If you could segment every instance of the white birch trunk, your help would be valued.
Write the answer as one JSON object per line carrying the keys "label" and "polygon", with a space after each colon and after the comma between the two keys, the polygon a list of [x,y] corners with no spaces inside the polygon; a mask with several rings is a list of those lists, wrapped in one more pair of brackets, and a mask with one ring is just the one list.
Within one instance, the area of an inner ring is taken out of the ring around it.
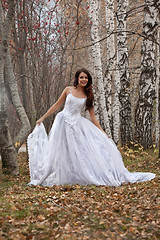
{"label": "white birch trunk", "polygon": [[154,40],[156,40],[157,16],[157,11],[155,7],[155,3],[154,0],[145,0],[144,16],[143,33],[147,38],[143,38],[142,44],[142,48],[141,71],[140,82],[139,93],[139,97],[136,110],[136,137],[137,141],[142,144],[145,149],[153,145],[152,136],[152,119],[153,105],[153,101],[155,98],[155,88],[156,74],[156,70],[155,63],[156,65],[155,56],[156,58],[155,51],[155,45]]}
{"label": "white birch trunk", "polygon": [[[119,71],[117,70],[116,61],[116,50],[115,46],[116,42],[115,34],[112,34],[115,30],[114,17],[114,1],[110,0],[106,0],[105,9],[106,7],[106,19],[107,35],[111,34],[108,38],[107,39],[107,66],[106,85],[106,89],[109,95],[108,98],[108,105],[109,109],[108,111],[109,119],[112,119],[113,133],[112,132],[114,142],[118,145],[119,139],[120,122],[119,111],[119,105],[120,105],[118,96],[120,87],[120,82]],[[114,87],[114,92],[112,91],[112,87]],[[112,99],[112,95],[113,93],[113,97]]]}
{"label": "white birch trunk", "polygon": [[4,20],[4,16],[3,14],[1,0],[0,3],[0,55],[0,152],[2,160],[2,167],[3,171],[11,173],[15,175],[18,174],[18,165],[16,152],[14,146],[13,146],[11,137],[9,129],[8,120],[6,112],[6,95],[4,81],[4,70],[6,58],[6,55],[8,51],[8,46],[11,29],[12,21],[14,14],[14,1],[9,0],[9,6],[6,18]]}
{"label": "white birch trunk", "polygon": [[[108,110],[108,114],[109,122],[111,130],[112,136],[113,138],[113,128],[112,109],[112,80],[113,76],[111,70],[113,66],[113,59],[115,56],[114,42],[111,42],[115,40],[113,40],[113,36],[111,35],[110,37],[106,39],[106,53],[107,57],[106,59],[107,61],[105,69],[104,84],[104,88],[105,92],[106,102]],[[112,13],[110,8],[113,6],[107,1],[106,5],[105,3],[106,19],[106,31],[108,36],[111,33],[112,29],[111,29],[113,25],[112,24]],[[113,5],[113,2],[112,3]]]}
{"label": "white birch trunk", "polygon": [[120,85],[120,77],[118,69],[118,65],[116,63],[115,67],[116,71],[115,69],[114,85],[114,89],[113,102],[113,108],[112,112],[113,118],[113,137],[116,144],[118,144],[120,141],[120,103],[119,99]]}
{"label": "white birch trunk", "polygon": [[8,50],[6,58],[5,75],[5,83],[8,91],[6,91],[10,94],[10,98],[14,107],[16,111],[18,116],[21,123],[21,127],[20,130],[17,135],[13,141],[15,143],[19,143],[17,146],[17,151],[24,142],[31,129],[29,120],[22,104],[20,98],[18,91],[18,87],[17,84],[13,70],[13,67],[11,62],[11,58],[9,50]]}
{"label": "white birch trunk", "polygon": [[130,142],[132,138],[131,117],[131,113],[130,92],[130,86],[129,73],[128,52],[127,46],[126,27],[126,16],[127,0],[118,0],[117,3],[117,54],[117,58],[119,71],[120,79],[120,90],[119,94],[120,108],[120,127],[121,141],[123,145]]}
{"label": "white birch trunk", "polygon": [[[159,153],[158,157],[160,158],[160,45],[159,47],[159,60],[158,64],[157,68],[158,66],[158,71],[157,76],[159,73],[159,99],[158,106],[159,120],[159,145],[158,143],[159,147]],[[160,4],[160,3],[157,3],[158,7],[157,5],[157,11],[158,15],[157,13],[158,17],[157,15],[158,19],[158,24],[160,28]],[[160,29],[159,29],[158,34],[158,38],[160,43]]]}
{"label": "white birch trunk", "polygon": [[160,158],[160,83],[159,85],[159,107],[158,105],[159,113],[159,153],[158,157]]}
{"label": "white birch trunk", "polygon": [[[159,100],[159,95],[160,79],[160,49],[159,45],[157,45],[157,49],[156,54],[157,52],[156,63],[156,76],[157,74],[155,88],[156,106],[156,111],[155,128],[155,143],[156,147],[158,147],[159,141],[159,133],[160,129],[159,128],[160,121],[159,116],[159,103],[160,105]],[[157,38],[157,42],[160,43],[160,30],[158,30]]]}
{"label": "white birch trunk", "polygon": [[98,15],[99,10],[98,1],[96,0],[88,0],[89,9],[88,13],[90,18],[92,22],[91,30],[92,48],[92,58],[93,56],[95,74],[97,79],[96,83],[97,85],[96,95],[96,99],[98,104],[99,110],[99,116],[100,122],[103,128],[110,137],[111,137],[111,131],[110,129],[108,115],[106,106],[105,95],[103,80],[102,68],[101,55],[100,43],[99,42],[95,44],[95,42],[99,41],[99,32],[98,34],[99,24],[98,19],[99,13]]}
{"label": "white birch trunk", "polygon": [[159,118],[159,153],[158,157],[160,158],[160,83],[159,85],[159,102],[158,106]]}

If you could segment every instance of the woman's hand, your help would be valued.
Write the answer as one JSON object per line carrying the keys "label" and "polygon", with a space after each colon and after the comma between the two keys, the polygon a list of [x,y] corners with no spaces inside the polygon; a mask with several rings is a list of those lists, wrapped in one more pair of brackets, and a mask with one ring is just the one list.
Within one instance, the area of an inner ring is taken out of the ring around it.
{"label": "woman's hand", "polygon": [[43,121],[44,120],[42,116],[41,118],[36,121],[36,124],[40,125]]}

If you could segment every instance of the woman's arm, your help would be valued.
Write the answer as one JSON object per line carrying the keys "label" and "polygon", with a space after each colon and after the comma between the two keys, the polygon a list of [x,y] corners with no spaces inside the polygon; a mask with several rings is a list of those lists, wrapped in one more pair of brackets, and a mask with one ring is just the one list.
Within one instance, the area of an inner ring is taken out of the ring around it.
{"label": "woman's arm", "polygon": [[58,110],[60,106],[64,103],[68,92],[68,87],[66,87],[63,91],[61,95],[55,104],[53,104],[51,108],[38,120],[37,119],[36,124],[39,124],[40,125],[43,120],[49,116],[57,110]]}
{"label": "woman's arm", "polygon": [[90,110],[89,108],[89,113],[92,123],[97,127],[103,132],[107,135],[100,125],[99,121],[97,120],[95,115],[94,108],[93,106]]}

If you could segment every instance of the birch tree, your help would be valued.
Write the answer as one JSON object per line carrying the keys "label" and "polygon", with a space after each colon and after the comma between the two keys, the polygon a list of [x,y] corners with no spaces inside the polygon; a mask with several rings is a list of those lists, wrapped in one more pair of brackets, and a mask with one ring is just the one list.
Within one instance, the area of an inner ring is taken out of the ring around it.
{"label": "birch tree", "polygon": [[160,83],[159,86],[159,103],[158,107],[159,113],[159,159],[160,157]]}
{"label": "birch tree", "polygon": [[[117,70],[116,61],[116,46],[115,48],[116,42],[116,38],[114,33],[115,29],[114,16],[114,1],[110,0],[106,0],[105,8],[106,10],[106,23],[107,33],[110,37],[107,37],[107,46],[106,44],[107,50],[107,56],[106,77],[106,87],[105,91],[108,92],[107,96],[108,102],[108,106],[109,110],[108,113],[110,121],[112,119],[113,132],[112,136],[117,145],[119,141],[119,129],[120,125],[119,110],[119,99],[118,97],[120,85],[119,71]],[[112,91],[113,86],[114,90]],[[113,98],[112,97],[112,92],[113,94]],[[113,104],[112,101],[112,99],[113,100]]]}
{"label": "birch tree", "polygon": [[126,11],[128,3],[127,0],[118,0],[117,3],[117,55],[118,65],[120,80],[120,90],[119,94],[120,108],[120,125],[121,141],[123,145],[130,142],[132,138],[131,117],[131,113],[130,92],[130,84],[129,73],[128,52],[127,46],[126,27]]}
{"label": "birch tree", "polygon": [[98,19],[99,13],[98,15],[99,9],[98,1],[96,0],[88,0],[88,6],[89,4],[88,13],[90,18],[92,22],[91,30],[92,50],[92,55],[94,64],[94,68],[96,77],[96,83],[97,87],[96,92],[96,98],[98,106],[98,110],[100,122],[102,126],[109,136],[111,137],[111,131],[110,129],[108,115],[106,106],[105,95],[103,80],[102,66],[101,57],[101,53],[100,44],[98,41],[100,40],[98,31],[99,27],[99,23]]}
{"label": "birch tree", "polygon": [[14,1],[10,0],[9,0],[8,11],[6,17],[4,15],[1,0],[0,3],[0,54],[0,152],[2,159],[2,166],[3,170],[4,168],[13,173],[13,174],[17,174],[18,172],[18,166],[16,156],[16,152],[12,144],[12,141],[9,129],[7,116],[6,109],[6,96],[4,80],[4,69],[5,65],[6,55],[8,51],[8,46],[10,35],[13,17],[14,15]]}
{"label": "birch tree", "polygon": [[[155,127],[155,141],[156,147],[158,147],[159,141],[159,130],[160,132],[159,126],[160,122],[159,113],[159,96],[160,80],[160,46],[158,45],[156,46],[157,50],[156,51],[157,55],[156,60],[156,76],[157,74],[156,79],[155,88],[156,106],[156,110]],[[158,30],[157,39],[158,44],[160,41],[160,30]]]}
{"label": "birch tree", "polygon": [[[158,69],[157,74],[158,77],[159,75],[159,85],[158,100],[158,112],[159,120],[158,118],[159,122],[159,137],[158,141],[159,139],[159,145],[158,143],[159,147],[159,159],[160,157],[160,44],[158,47],[158,56],[159,54],[157,65],[157,71]],[[160,2],[158,6],[157,5],[158,15],[158,23],[159,27],[158,32],[158,36],[157,38],[159,43],[160,41]]]}
{"label": "birch tree", "polygon": [[[25,52],[27,36],[26,25],[27,25],[26,18],[26,1],[23,0],[20,5],[19,1],[17,1],[16,5],[16,9],[15,13],[16,15],[14,23],[13,33],[15,46],[17,50],[18,54],[18,59],[19,73],[21,81],[22,97],[23,105],[27,114],[29,111],[28,99],[27,86],[26,72],[25,65]],[[15,25],[19,26],[18,27],[18,32],[17,30]]]}
{"label": "birch tree", "polygon": [[[21,125],[20,129],[15,137],[14,137],[13,142],[14,146],[16,144],[16,146],[17,150],[23,144],[26,139],[26,138],[30,131],[30,123],[24,108],[23,106],[19,95],[17,82],[14,73],[13,66],[11,60],[11,56],[9,50],[8,51],[6,56],[5,73],[5,85],[7,92],[8,97],[12,104],[13,104],[14,108],[16,111],[18,118],[20,121]],[[17,144],[15,143],[19,143]]]}
{"label": "birch tree", "polygon": [[[26,138],[30,130],[30,126],[29,121],[26,114],[19,97],[17,84],[15,78],[13,67],[11,60],[10,52],[8,46],[10,38],[12,23],[14,15],[15,3],[11,0],[8,3],[7,8],[5,12],[3,12],[3,8],[0,0],[0,36],[1,40],[0,49],[1,54],[0,63],[0,81],[1,85],[0,104],[0,152],[2,159],[2,169],[13,174],[18,174],[17,150],[22,144]],[[21,123],[21,127],[15,139],[12,139],[10,132],[6,110],[6,93],[14,106]]]}
{"label": "birch tree", "polygon": [[153,145],[152,136],[152,119],[153,105],[153,101],[155,98],[155,90],[156,72],[155,49],[155,45],[154,41],[156,40],[157,28],[157,9],[156,7],[157,1],[151,0],[145,0],[144,14],[143,33],[144,37],[142,41],[141,52],[142,56],[141,63],[141,71],[139,87],[139,97],[136,110],[135,122],[136,124],[136,138],[138,142],[142,144],[145,149]]}

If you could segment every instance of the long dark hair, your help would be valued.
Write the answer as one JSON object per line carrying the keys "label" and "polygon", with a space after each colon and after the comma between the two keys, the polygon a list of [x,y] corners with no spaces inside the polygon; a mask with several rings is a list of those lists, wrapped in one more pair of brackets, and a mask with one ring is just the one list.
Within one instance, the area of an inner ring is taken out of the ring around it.
{"label": "long dark hair", "polygon": [[74,82],[73,84],[76,89],[78,85],[78,78],[80,74],[80,73],[85,72],[83,73],[87,74],[88,79],[88,83],[87,84],[84,88],[84,91],[87,96],[86,105],[85,111],[86,110],[88,110],[92,108],[93,106],[94,97],[92,89],[92,77],[88,71],[89,70],[84,69],[83,67],[82,69],[80,69],[76,72]]}

